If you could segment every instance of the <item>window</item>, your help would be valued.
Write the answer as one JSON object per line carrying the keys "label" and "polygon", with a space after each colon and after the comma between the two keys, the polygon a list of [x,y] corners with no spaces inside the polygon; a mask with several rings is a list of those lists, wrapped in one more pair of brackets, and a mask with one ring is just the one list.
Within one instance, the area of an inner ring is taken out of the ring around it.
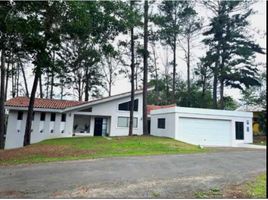
{"label": "window", "polygon": [[86,109],[79,111],[82,112],[92,112],[92,107]]}
{"label": "window", "polygon": [[50,121],[55,121],[56,115],[56,113],[51,113],[51,117]]}
{"label": "window", "polygon": [[133,128],[137,128],[138,126],[138,118],[133,118]]}
{"label": "window", "polygon": [[61,121],[64,122],[66,121],[66,114],[62,114],[61,117]]}
{"label": "window", "polygon": [[45,112],[41,112],[40,121],[45,121],[46,113]]}
{"label": "window", "polygon": [[[129,127],[129,122],[130,118],[128,117],[118,117],[118,127]],[[139,118],[135,117],[133,119],[133,128],[137,128],[138,126],[138,119]]]}
{"label": "window", "polygon": [[[118,105],[118,110],[126,111],[130,111],[131,103],[129,100],[128,102],[122,103]],[[134,111],[138,111],[138,99],[137,99],[135,100],[134,101]]]}
{"label": "window", "polygon": [[244,138],[244,123],[242,122],[235,122],[236,137],[237,140],[243,140]]}
{"label": "window", "polygon": [[23,120],[23,112],[21,111],[19,111],[17,116],[17,120]]}
{"label": "window", "polygon": [[35,112],[33,112],[32,118],[32,122],[33,120],[34,122]]}
{"label": "window", "polygon": [[158,118],[158,128],[161,129],[165,129],[165,118]]}
{"label": "window", "polygon": [[128,127],[128,117],[118,117],[118,127]]}

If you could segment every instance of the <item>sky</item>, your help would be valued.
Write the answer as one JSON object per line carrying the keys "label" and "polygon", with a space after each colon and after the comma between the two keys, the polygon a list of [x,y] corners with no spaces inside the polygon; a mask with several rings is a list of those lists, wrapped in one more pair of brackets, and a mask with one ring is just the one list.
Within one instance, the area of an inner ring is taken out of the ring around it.
{"label": "sky", "polygon": [[[250,17],[251,28],[254,32],[259,31],[264,35],[266,32],[266,8],[265,1],[258,1],[253,7],[253,9],[258,12]],[[120,78],[115,84],[113,88],[112,94],[118,94],[118,93],[130,91],[130,82],[124,78]],[[160,71],[164,72],[163,62],[168,54],[170,62],[171,56],[171,52],[167,54],[164,46],[159,46],[157,53],[159,57],[158,62]],[[182,51],[178,50],[177,55],[178,53],[178,64],[177,71],[180,76],[186,81],[186,64],[180,59],[183,55]],[[197,58],[203,56],[205,52],[202,45],[200,45],[199,41],[195,41],[199,47],[193,49],[194,59],[192,66],[199,59]],[[230,95],[235,99],[239,101],[241,94],[240,90],[227,88],[225,91],[225,95]],[[200,16],[204,18],[206,25],[206,22],[211,15],[205,9],[200,6],[196,9]],[[261,36],[255,33],[254,38],[257,42],[262,47],[266,49],[266,35],[261,37]],[[266,55],[257,55],[256,61],[266,63]],[[262,67],[260,67],[260,71],[266,70]]]}
{"label": "sky", "polygon": [[[250,17],[251,28],[254,33],[258,31],[262,34],[254,34],[254,40],[266,50],[266,2],[262,0],[253,5],[253,9],[258,12]],[[116,81],[112,88],[112,95],[130,91],[130,81],[122,75],[118,76]],[[159,45],[156,52],[158,58],[157,62],[160,72],[164,72],[164,68],[163,64],[167,58],[170,62],[172,58],[171,56],[171,52],[167,52],[165,47],[163,45]],[[177,58],[178,62],[177,71],[179,75],[182,79],[186,80],[186,66],[185,62],[180,58],[183,57],[183,52],[179,49],[177,53],[178,57]],[[200,42],[202,38],[201,37],[194,43],[198,46],[192,49],[193,55],[194,60],[192,61],[192,65],[195,65],[199,57],[203,56],[205,52],[203,47]],[[241,93],[238,89],[234,89],[226,88],[225,91],[225,95],[229,95],[238,101],[241,97]],[[204,7],[200,6],[199,5],[196,9],[200,16],[204,18],[205,25],[211,15]],[[28,70],[26,71],[28,79],[27,79],[30,91],[32,84],[33,78],[31,67],[27,67]],[[256,62],[261,62],[266,64],[266,55],[257,55]],[[74,95],[66,98],[69,99],[75,99]],[[11,81],[9,84],[9,88],[11,91]],[[262,71],[265,69],[261,68],[259,69]],[[104,93],[104,97],[108,95]]]}

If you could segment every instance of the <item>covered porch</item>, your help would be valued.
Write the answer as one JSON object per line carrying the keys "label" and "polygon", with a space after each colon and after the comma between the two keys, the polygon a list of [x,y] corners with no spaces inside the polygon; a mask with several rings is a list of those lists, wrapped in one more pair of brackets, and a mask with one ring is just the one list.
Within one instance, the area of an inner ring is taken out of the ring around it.
{"label": "covered porch", "polygon": [[111,117],[109,116],[99,116],[83,114],[78,113],[80,114],[75,113],[74,115],[73,126],[73,136],[109,136],[110,134]]}

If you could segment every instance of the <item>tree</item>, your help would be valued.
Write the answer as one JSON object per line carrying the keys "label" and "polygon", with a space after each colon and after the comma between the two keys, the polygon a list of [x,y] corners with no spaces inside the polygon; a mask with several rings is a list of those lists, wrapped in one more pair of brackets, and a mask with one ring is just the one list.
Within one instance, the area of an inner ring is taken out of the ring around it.
{"label": "tree", "polygon": [[148,130],[147,115],[147,100],[148,78],[148,9],[149,5],[148,4],[148,0],[145,0],[144,3],[144,47],[143,51],[144,57],[143,80],[143,135],[147,135],[149,134]]}
{"label": "tree", "polygon": [[[13,44],[18,40],[13,40],[14,38],[14,34],[10,29],[10,21],[12,21],[12,13],[14,8],[11,2],[1,2],[0,5],[0,22],[1,20],[0,29],[0,49],[1,53],[0,66],[1,75],[0,80],[1,85],[0,86],[0,149],[5,147],[4,146],[5,122],[5,114],[4,103],[6,96],[6,83],[7,85],[6,76],[8,76],[9,75],[5,72],[7,71],[6,64],[8,60],[10,62],[12,48],[17,45]],[[7,61],[6,57],[10,57]]]}
{"label": "tree", "polygon": [[104,88],[108,94],[108,96],[111,96],[112,90],[112,86],[114,85],[116,78],[118,75],[120,70],[118,66],[120,61],[119,55],[120,57],[119,51],[114,50],[114,48],[110,45],[109,45],[105,48],[105,52],[106,51],[102,57],[101,65],[102,63],[103,67],[100,66],[102,69],[104,76],[104,80],[105,84]]}
{"label": "tree", "polygon": [[198,17],[198,16],[197,12],[193,9],[194,5],[191,1],[188,5],[187,17],[185,17],[184,25],[182,29],[181,39],[179,40],[179,44],[182,49],[184,52],[184,59],[186,63],[187,67],[187,87],[189,99],[188,106],[190,106],[191,90],[190,85],[191,87],[191,83],[190,72],[191,72],[192,50],[194,47],[194,42],[200,34],[202,26],[202,19]]}
{"label": "tree", "polygon": [[266,82],[267,78],[266,76],[266,72],[263,72],[258,79],[258,81],[262,84],[259,86],[254,86],[246,89],[242,91],[242,97],[240,100],[243,104],[248,105],[256,105],[261,107],[264,109],[265,109],[267,104],[266,97]]}
{"label": "tree", "polygon": [[206,37],[203,41],[209,48],[205,59],[208,65],[210,65],[214,75],[213,86],[213,96],[214,108],[218,108],[217,99],[217,92],[218,82],[220,85],[220,108],[224,109],[224,87],[229,86],[234,88],[243,89],[253,85],[259,85],[259,84],[256,78],[258,74],[258,70],[254,62],[256,53],[264,53],[262,48],[249,38],[252,38],[247,33],[246,28],[249,26],[248,17],[254,13],[249,6],[249,2],[245,1],[204,1],[205,5],[213,12],[214,16],[211,20],[209,25],[209,29],[202,34]]}
{"label": "tree", "polygon": [[[134,26],[130,28],[130,40],[131,46],[130,50],[131,54],[131,62],[130,66],[131,72],[131,94],[130,107],[130,111],[129,128],[129,135],[130,137],[133,133],[133,121],[134,103],[134,97],[135,93],[134,84],[135,63],[134,46]],[[130,6],[133,10],[134,3],[135,2],[131,0],[130,2]]]}
{"label": "tree", "polygon": [[21,43],[24,50],[31,54],[33,58],[32,62],[34,66],[34,79],[31,93],[29,103],[27,115],[25,132],[24,139],[24,146],[28,145],[30,144],[31,130],[33,112],[33,108],[38,82],[44,69],[52,63],[50,63],[51,57],[50,50],[53,45],[59,42],[59,33],[60,27],[59,25],[65,10],[65,3],[55,2],[15,2],[15,7],[14,16],[16,16],[17,20],[13,22],[13,28],[19,32],[22,39]]}
{"label": "tree", "polygon": [[173,68],[172,89],[172,98],[174,103],[175,101],[175,97],[176,87],[175,89],[176,81],[176,68],[177,64],[176,60],[177,54],[177,45],[179,37],[179,36],[182,32],[182,28],[185,23],[184,21],[188,14],[192,12],[190,7],[189,6],[189,1],[183,0],[185,1],[162,1],[159,5],[159,9],[160,13],[154,17],[154,21],[159,27],[159,33],[161,41],[166,45],[170,46],[173,52]]}

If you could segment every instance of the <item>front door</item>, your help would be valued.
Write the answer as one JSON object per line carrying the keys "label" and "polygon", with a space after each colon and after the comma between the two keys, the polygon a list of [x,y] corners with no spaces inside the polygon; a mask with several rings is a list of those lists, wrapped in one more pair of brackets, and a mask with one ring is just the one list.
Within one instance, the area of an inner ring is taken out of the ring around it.
{"label": "front door", "polygon": [[94,134],[94,136],[102,136],[102,130],[103,118],[95,118]]}
{"label": "front door", "polygon": [[235,122],[235,126],[236,136],[236,140],[244,140],[244,123],[242,122]]}

